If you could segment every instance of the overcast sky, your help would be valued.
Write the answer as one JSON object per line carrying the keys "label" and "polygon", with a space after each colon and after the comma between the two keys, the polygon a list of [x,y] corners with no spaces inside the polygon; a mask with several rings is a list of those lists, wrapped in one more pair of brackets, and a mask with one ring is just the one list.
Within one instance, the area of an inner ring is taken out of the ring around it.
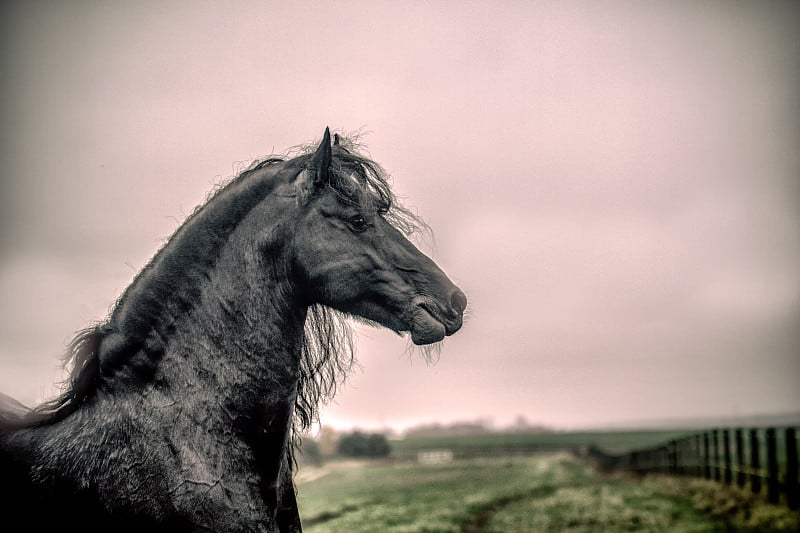
{"label": "overcast sky", "polygon": [[502,426],[518,417],[558,427],[585,427],[652,419],[800,411],[800,41],[797,2],[234,2],[4,2],[0,19],[2,174],[0,185],[0,390],[31,404],[55,393],[59,355],[75,331],[104,318],[118,295],[208,191],[254,159],[320,137],[325,127],[364,131],[369,153],[393,175],[396,191],[432,225],[435,240],[422,246],[470,297],[470,319],[462,331],[445,342],[438,364],[428,365],[391,332],[359,327],[360,365],[321,420],[337,427],[404,427],[420,422],[489,419]]}

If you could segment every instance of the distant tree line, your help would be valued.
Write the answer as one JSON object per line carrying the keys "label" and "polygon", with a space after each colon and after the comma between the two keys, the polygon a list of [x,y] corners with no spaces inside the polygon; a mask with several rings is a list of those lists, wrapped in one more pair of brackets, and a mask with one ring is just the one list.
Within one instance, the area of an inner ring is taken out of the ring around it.
{"label": "distant tree line", "polygon": [[305,463],[319,465],[327,459],[337,456],[355,458],[382,458],[390,455],[391,449],[387,437],[380,433],[368,433],[360,431],[355,431],[347,433],[337,433],[329,429],[323,429],[317,439],[307,435],[302,441],[299,458]]}
{"label": "distant tree line", "polygon": [[301,453],[302,460],[310,464],[319,465],[322,463],[322,456],[319,445],[316,441],[309,437],[302,440],[300,451]]}
{"label": "distant tree line", "polygon": [[406,437],[416,438],[435,437],[465,436],[476,435],[484,435],[492,432],[487,421],[480,420],[473,422],[458,422],[447,424],[434,423],[421,425],[407,429],[405,433]]}
{"label": "distant tree line", "polygon": [[388,441],[384,435],[376,433],[365,433],[358,431],[341,435],[338,442],[337,449],[338,454],[345,457],[368,458],[376,458],[387,457],[391,451]]}
{"label": "distant tree line", "polygon": [[498,428],[494,427],[491,420],[481,419],[474,421],[464,421],[445,424],[437,423],[419,425],[407,429],[404,433],[406,438],[457,437],[503,433],[550,433],[554,430],[540,424],[530,424],[523,415],[518,415],[512,425]]}

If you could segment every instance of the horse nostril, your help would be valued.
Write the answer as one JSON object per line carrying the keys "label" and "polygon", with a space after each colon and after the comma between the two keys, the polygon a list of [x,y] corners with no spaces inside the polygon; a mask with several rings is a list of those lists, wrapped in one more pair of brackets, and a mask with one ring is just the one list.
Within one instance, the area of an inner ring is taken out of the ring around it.
{"label": "horse nostril", "polygon": [[457,289],[452,293],[450,301],[453,308],[458,314],[462,314],[466,308],[467,304],[467,299],[463,292]]}

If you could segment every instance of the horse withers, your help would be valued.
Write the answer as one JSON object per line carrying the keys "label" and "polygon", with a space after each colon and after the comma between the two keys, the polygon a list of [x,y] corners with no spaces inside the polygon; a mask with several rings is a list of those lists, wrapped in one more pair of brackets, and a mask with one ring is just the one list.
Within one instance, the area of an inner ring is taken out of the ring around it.
{"label": "horse withers", "polygon": [[301,531],[292,477],[294,443],[315,418],[319,402],[330,398],[353,362],[349,330],[342,317],[353,316],[409,335],[418,346],[436,343],[460,329],[467,299],[430,258],[419,252],[406,236],[420,221],[397,202],[383,169],[327,130],[319,146],[291,159],[270,158],[250,166],[191,215],[124,292],[105,322],[79,333],[67,352],[73,370],[62,395],[31,410],[0,394],[0,528],[10,531],[14,523],[28,531],[65,530],[98,531]]}

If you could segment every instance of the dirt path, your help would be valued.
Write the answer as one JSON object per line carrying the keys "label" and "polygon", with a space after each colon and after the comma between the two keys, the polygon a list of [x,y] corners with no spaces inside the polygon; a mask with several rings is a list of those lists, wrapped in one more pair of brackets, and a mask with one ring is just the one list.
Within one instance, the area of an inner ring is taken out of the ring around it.
{"label": "dirt path", "polygon": [[508,505],[525,499],[544,498],[554,493],[556,489],[549,485],[545,485],[524,493],[499,498],[490,502],[482,508],[467,522],[461,528],[461,533],[485,533],[492,516],[499,511]]}
{"label": "dirt path", "polygon": [[308,527],[338,518],[347,513],[359,510],[362,507],[353,505],[351,506],[346,506],[334,512],[327,512],[302,520],[303,527]]}
{"label": "dirt path", "polygon": [[326,463],[320,466],[303,465],[294,476],[294,482],[299,485],[317,480],[337,471],[346,470],[350,470],[358,468],[363,468],[367,466],[373,466],[377,463],[364,460],[341,460]]}

